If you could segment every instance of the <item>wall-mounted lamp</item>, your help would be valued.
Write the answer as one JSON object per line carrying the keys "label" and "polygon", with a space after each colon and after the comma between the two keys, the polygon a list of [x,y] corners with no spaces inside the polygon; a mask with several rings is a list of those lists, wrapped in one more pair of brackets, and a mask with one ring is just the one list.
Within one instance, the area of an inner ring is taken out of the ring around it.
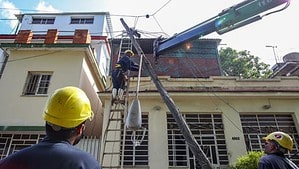
{"label": "wall-mounted lamp", "polygon": [[271,107],[271,105],[269,104],[267,105],[263,105],[262,108],[265,109],[270,109]]}
{"label": "wall-mounted lamp", "polygon": [[161,110],[161,106],[156,105],[156,106],[153,107],[153,109],[157,111]]}

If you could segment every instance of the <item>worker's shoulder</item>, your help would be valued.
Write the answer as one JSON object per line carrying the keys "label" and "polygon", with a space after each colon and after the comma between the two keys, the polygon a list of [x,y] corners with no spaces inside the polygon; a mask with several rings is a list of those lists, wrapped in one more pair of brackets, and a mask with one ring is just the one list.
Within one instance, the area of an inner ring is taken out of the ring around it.
{"label": "worker's shoulder", "polygon": [[280,158],[279,160],[276,155],[268,154],[263,156],[262,156],[259,161],[259,163],[264,164],[270,164],[278,162],[277,161],[278,159],[278,161],[282,160]]}
{"label": "worker's shoulder", "polygon": [[76,160],[77,162],[81,164],[84,164],[89,165],[85,167],[88,168],[100,169],[99,163],[94,156],[93,156],[89,153],[80,149],[79,149],[75,147],[73,147],[71,152],[70,150],[68,153],[68,157],[67,158],[77,159]]}

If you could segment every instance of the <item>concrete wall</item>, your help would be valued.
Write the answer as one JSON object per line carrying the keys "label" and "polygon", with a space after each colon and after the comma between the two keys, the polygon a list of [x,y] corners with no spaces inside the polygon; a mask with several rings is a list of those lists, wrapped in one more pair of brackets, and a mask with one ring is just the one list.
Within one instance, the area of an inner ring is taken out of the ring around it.
{"label": "concrete wall", "polygon": [[[234,164],[239,157],[247,153],[246,146],[242,130],[241,120],[239,115],[243,113],[262,114],[292,114],[298,131],[299,105],[299,81],[298,77],[294,77],[273,79],[246,80],[230,77],[212,77],[208,79],[175,79],[160,77],[162,83],[175,103],[181,113],[218,113],[222,114],[222,119],[224,127],[224,131],[227,150],[227,155],[229,160],[229,164]],[[149,168],[155,168],[168,169],[168,156],[167,125],[166,114],[170,112],[151,81],[144,77],[140,84],[139,100],[140,100],[142,112],[148,113],[149,157]],[[104,109],[104,127],[107,122],[110,103],[110,93],[100,93],[100,98],[105,102]],[[136,79],[130,82],[131,91],[134,91]],[[130,98],[130,103],[135,96],[133,93]],[[203,88],[203,90],[198,90],[195,88]]]}
{"label": "concrete wall", "polygon": [[48,96],[23,96],[22,94],[28,72],[29,71],[52,71],[53,73],[48,91],[49,95],[56,89],[61,87],[70,85],[79,86],[83,60],[85,55],[82,51],[63,50],[51,50],[11,50],[9,60],[7,64],[0,82],[1,103],[0,104],[1,109],[0,112],[1,116],[0,123],[1,126],[40,126],[45,124],[42,118],[43,110]]}
{"label": "concrete wall", "polygon": [[[21,25],[20,30],[31,30],[35,33],[39,32],[43,34],[49,29],[58,29],[60,33],[58,34],[61,35],[73,35],[75,29],[88,29],[91,34],[95,36],[103,35],[105,33],[101,30],[105,30],[108,28],[104,28],[105,20],[106,22],[106,17],[103,15],[95,15],[91,13],[92,14],[69,14],[71,15],[65,14],[66,15],[58,14],[25,14],[22,21]],[[94,17],[94,23],[92,24],[70,24],[71,20],[71,17]],[[32,24],[32,18],[34,17],[55,17],[55,21],[54,24]]]}

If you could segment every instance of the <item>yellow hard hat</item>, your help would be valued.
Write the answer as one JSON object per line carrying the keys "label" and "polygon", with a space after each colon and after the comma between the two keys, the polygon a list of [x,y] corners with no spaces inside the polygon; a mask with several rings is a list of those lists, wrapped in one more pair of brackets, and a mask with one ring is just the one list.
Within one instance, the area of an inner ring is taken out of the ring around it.
{"label": "yellow hard hat", "polygon": [[84,91],[76,87],[68,86],[67,87],[61,88],[56,90],[49,99],[46,105],[46,107],[44,113],[44,120],[50,123],[61,127],[68,128],[73,128],[79,125],[88,119],[92,119],[93,115],[91,108],[90,102]]}
{"label": "yellow hard hat", "polygon": [[124,53],[128,54],[127,53],[131,54],[131,58],[132,57],[134,56],[134,52],[131,50],[126,50]]}
{"label": "yellow hard hat", "polygon": [[291,137],[287,134],[283,132],[279,132],[280,131],[276,132],[273,132],[268,135],[268,136],[262,138],[267,141],[270,140],[275,140],[278,144],[284,148],[289,149],[287,150],[292,151],[293,147],[293,141]]}

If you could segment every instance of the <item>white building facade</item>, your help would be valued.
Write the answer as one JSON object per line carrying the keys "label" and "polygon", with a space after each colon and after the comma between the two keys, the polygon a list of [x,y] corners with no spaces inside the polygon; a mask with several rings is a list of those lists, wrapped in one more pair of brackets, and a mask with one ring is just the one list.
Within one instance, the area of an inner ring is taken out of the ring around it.
{"label": "white building facade", "polygon": [[[31,30],[34,35],[45,34],[48,30],[55,29],[59,30],[59,35],[64,36],[72,36],[76,30],[88,30],[91,37],[94,37],[91,42],[91,45],[94,51],[101,73],[107,76],[109,72],[110,54],[107,39],[113,37],[112,25],[109,13],[105,12],[96,12],[94,13],[32,13],[17,15],[17,17],[20,21],[19,30]],[[98,37],[106,37],[106,39],[100,38]],[[60,39],[62,42],[67,40]]]}
{"label": "white building facade", "polygon": [[0,113],[1,117],[0,122],[0,136],[1,140],[0,159],[12,153],[37,142],[44,137],[44,122],[42,115],[48,97],[58,88],[66,86],[75,86],[79,87],[85,91],[91,101],[92,107],[95,117],[88,125],[86,132],[87,137],[82,142],[85,150],[93,148],[92,153],[96,158],[100,143],[99,140],[101,134],[102,114],[102,105],[101,101],[98,97],[97,93],[105,89],[109,73],[110,61],[110,47],[108,41],[111,37],[112,27],[109,13],[104,12],[100,13],[55,13],[21,14],[16,16],[20,22],[19,28],[16,35],[0,35],[1,59],[0,93],[1,93]]}

